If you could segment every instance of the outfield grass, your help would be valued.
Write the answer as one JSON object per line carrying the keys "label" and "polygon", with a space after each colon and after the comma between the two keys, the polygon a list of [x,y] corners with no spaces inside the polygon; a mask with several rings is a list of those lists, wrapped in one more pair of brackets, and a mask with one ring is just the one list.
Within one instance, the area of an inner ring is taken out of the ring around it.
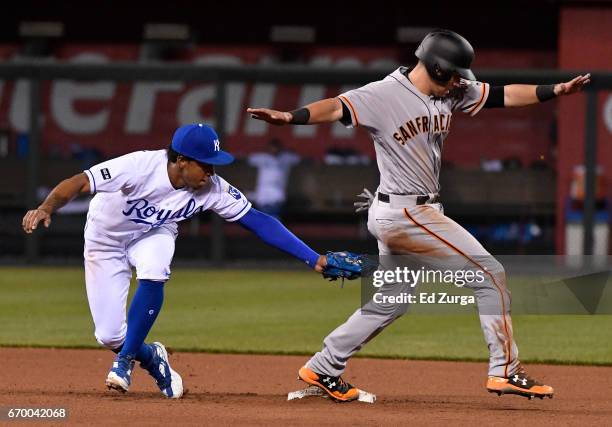
{"label": "outfield grass", "polygon": [[[342,322],[359,306],[360,296],[358,282],[347,283],[343,290],[307,271],[286,271],[278,272],[241,270],[237,271],[176,269],[167,287],[164,308],[150,336],[150,340],[159,340],[176,349],[215,352],[310,354],[318,350],[325,335]],[[82,268],[0,268],[0,346],[98,347],[93,335],[93,326],[88,310]],[[513,321],[522,361],[529,362],[575,363],[586,364],[612,364],[612,316],[564,315],[551,316],[515,315]],[[405,315],[388,328],[361,352],[362,356],[460,360],[487,360],[487,351],[476,315],[419,315]]]}

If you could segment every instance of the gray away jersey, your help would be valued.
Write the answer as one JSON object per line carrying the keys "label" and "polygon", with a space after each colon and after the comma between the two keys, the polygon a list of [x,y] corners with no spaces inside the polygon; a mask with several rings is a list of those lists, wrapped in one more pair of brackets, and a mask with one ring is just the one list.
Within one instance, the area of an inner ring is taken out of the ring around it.
{"label": "gray away jersey", "polygon": [[452,114],[457,109],[473,116],[478,113],[486,101],[489,93],[489,84],[479,82],[463,81],[468,86],[464,96],[461,100],[449,98],[436,98],[421,94],[405,75],[407,67],[400,67],[382,80],[370,83],[362,87],[346,92],[338,97],[350,110],[352,123],[349,127],[363,126],[370,132],[375,146],[377,162],[381,177],[378,191],[389,194],[426,194],[439,192],[439,177],[442,147],[450,129]]}

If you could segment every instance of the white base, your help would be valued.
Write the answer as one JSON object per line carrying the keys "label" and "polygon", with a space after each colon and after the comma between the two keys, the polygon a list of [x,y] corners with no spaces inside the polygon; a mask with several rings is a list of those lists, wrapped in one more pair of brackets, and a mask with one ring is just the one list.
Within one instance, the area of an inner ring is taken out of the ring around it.
{"label": "white base", "polygon": [[[317,397],[330,398],[327,394],[317,386],[309,386],[307,388],[288,393],[287,401],[313,396]],[[359,396],[357,401],[368,403],[374,403],[376,400],[376,395],[359,389]]]}

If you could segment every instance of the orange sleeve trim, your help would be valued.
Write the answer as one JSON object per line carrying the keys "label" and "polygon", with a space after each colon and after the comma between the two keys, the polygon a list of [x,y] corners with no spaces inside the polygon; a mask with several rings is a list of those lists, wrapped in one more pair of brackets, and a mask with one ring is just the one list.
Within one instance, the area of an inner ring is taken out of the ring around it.
{"label": "orange sleeve trim", "polygon": [[429,234],[442,242],[474,264],[488,275],[499,292],[502,306],[502,313],[504,324],[504,333],[508,339],[505,351],[507,358],[504,370],[505,377],[508,377],[508,368],[510,364],[512,336],[511,336],[507,322],[505,304],[501,288],[497,283],[493,275],[478,263],[458,248],[437,234],[415,220],[409,213],[405,207],[403,210],[405,215],[409,220]]}
{"label": "orange sleeve trim", "polygon": [[356,111],[353,106],[351,102],[344,96],[340,95],[339,98],[346,103],[349,108],[350,109],[353,116],[354,117],[355,127],[358,127],[359,125],[358,117]]}
{"label": "orange sleeve trim", "polygon": [[468,114],[470,114],[476,110],[481,105],[485,98],[486,88],[486,83],[482,83],[482,93],[480,99],[477,104],[472,107],[468,112]]}

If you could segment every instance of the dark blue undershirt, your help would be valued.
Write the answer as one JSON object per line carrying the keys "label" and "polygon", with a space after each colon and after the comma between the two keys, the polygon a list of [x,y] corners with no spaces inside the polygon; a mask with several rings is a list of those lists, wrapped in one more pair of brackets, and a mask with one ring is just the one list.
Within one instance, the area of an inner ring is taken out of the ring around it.
{"label": "dark blue undershirt", "polygon": [[293,256],[303,261],[313,269],[315,267],[320,255],[314,251],[290,231],[279,221],[276,218],[252,208],[244,216],[237,221],[242,226],[256,235],[264,242]]}

